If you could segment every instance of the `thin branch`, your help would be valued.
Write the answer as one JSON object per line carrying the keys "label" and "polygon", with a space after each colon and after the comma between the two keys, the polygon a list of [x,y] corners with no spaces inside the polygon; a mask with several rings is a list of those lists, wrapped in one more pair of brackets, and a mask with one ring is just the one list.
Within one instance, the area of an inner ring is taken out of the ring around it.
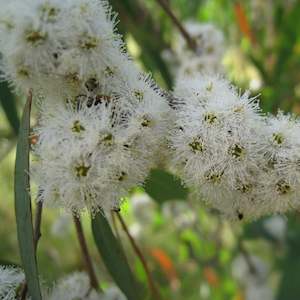
{"label": "thin branch", "polygon": [[38,201],[36,207],[35,219],[34,234],[34,243],[35,253],[37,250],[38,242],[42,235],[41,232],[41,223],[42,219],[43,203],[40,201]]}
{"label": "thin branch", "polygon": [[179,19],[176,16],[171,9],[168,3],[164,0],[157,0],[158,4],[163,8],[166,13],[170,18],[178,29],[187,43],[191,50],[196,51],[197,51],[197,46],[196,42],[190,35],[183,26]]}
{"label": "thin branch", "polygon": [[96,290],[101,290],[93,267],[91,258],[88,249],[86,241],[83,230],[82,224],[79,216],[73,216],[73,218],[77,234],[78,239],[80,246],[86,269],[88,273],[90,280],[91,286]]}
{"label": "thin branch", "polygon": [[158,300],[161,299],[160,293],[159,292],[155,284],[150,271],[147,264],[146,260],[131,234],[130,233],[125,222],[122,217],[119,211],[115,211],[116,214],[121,224],[123,229],[128,237],[131,244],[136,254],[139,258],[143,266],[146,273],[147,278],[150,290],[153,295],[154,299]]}

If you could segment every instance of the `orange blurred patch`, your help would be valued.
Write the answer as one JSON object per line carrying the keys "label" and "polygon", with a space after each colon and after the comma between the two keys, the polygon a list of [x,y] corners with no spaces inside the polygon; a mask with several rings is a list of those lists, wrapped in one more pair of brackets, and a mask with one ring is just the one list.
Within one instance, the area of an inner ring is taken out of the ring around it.
{"label": "orange blurred patch", "polygon": [[218,286],[220,281],[218,275],[212,267],[205,267],[203,271],[204,277],[210,286],[216,287]]}
{"label": "orange blurred patch", "polygon": [[237,22],[242,33],[250,40],[253,45],[254,43],[255,45],[256,41],[255,37],[252,31],[249,23],[244,9],[240,3],[236,3],[234,6],[235,13]]}
{"label": "orange blurred patch", "polygon": [[245,300],[245,296],[240,292],[236,292],[238,293],[234,296],[233,300]]}
{"label": "orange blurred patch", "polygon": [[168,255],[164,250],[157,248],[155,248],[151,250],[151,254],[153,258],[157,261],[163,271],[170,282],[177,280],[177,274],[173,263],[171,259]]}

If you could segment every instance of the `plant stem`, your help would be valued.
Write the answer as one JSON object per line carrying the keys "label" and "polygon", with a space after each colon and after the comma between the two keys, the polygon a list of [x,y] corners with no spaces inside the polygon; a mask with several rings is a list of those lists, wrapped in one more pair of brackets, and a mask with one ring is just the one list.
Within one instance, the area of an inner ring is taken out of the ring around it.
{"label": "plant stem", "polygon": [[74,215],[73,218],[77,234],[77,235],[81,250],[84,261],[90,280],[91,286],[96,290],[101,290],[93,267],[91,257],[89,253],[86,241],[84,234],[82,225],[80,217]]}
{"label": "plant stem", "polygon": [[38,201],[36,205],[35,221],[34,232],[34,243],[35,251],[37,251],[38,242],[42,235],[41,232],[41,223],[42,219],[43,203],[40,201]]}
{"label": "plant stem", "polygon": [[197,46],[196,42],[190,35],[183,26],[179,20],[173,12],[170,7],[168,3],[164,0],[157,0],[158,4],[163,8],[166,13],[170,18],[178,29],[187,43],[191,50],[195,51],[197,50]]}
{"label": "plant stem", "polygon": [[121,224],[123,229],[128,237],[131,244],[136,254],[139,258],[144,268],[147,278],[149,287],[153,296],[155,300],[157,300],[161,299],[160,293],[159,292],[155,284],[150,271],[147,264],[146,260],[131,234],[130,233],[125,222],[122,217],[119,211],[115,211],[116,214]]}

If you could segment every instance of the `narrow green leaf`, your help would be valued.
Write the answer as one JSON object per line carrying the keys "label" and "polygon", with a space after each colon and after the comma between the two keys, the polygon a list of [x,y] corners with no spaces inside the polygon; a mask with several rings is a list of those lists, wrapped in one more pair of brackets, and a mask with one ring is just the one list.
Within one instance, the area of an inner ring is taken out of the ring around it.
{"label": "narrow green leaf", "polygon": [[127,299],[134,300],[140,300],[145,299],[144,288],[138,283],[131,270],[121,246],[118,241],[115,237],[108,222],[103,213],[99,212],[92,220],[92,230],[93,234],[97,247],[105,265],[115,282],[123,293],[126,295]]}
{"label": "narrow green leaf", "polygon": [[3,109],[10,124],[16,134],[18,133],[20,123],[16,107],[15,97],[13,95],[7,83],[8,82],[1,82],[0,80],[0,105],[1,103]]}
{"label": "narrow green leaf", "polygon": [[188,194],[188,190],[182,186],[180,179],[169,173],[165,171],[157,169],[151,170],[151,172],[145,183],[145,190],[149,196],[150,196],[159,203],[163,203],[163,202],[171,200],[185,200]]}
{"label": "narrow green leaf", "polygon": [[29,153],[30,147],[29,143],[30,123],[31,96],[29,96],[23,113],[17,146],[15,173],[15,210],[17,226],[17,232],[21,258],[23,268],[24,268],[29,294],[33,300],[38,300],[42,299],[40,290],[34,242],[33,227],[32,220],[31,199],[29,191],[30,187],[29,176]]}

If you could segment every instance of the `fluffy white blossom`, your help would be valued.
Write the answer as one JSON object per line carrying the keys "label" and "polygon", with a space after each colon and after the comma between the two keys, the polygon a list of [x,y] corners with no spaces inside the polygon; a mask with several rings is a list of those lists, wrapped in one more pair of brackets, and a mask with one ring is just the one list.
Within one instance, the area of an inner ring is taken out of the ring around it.
{"label": "fluffy white blossom", "polygon": [[177,101],[175,105],[176,117],[174,129],[171,133],[171,146],[173,150],[173,165],[180,173],[184,182],[213,207],[230,216],[241,218],[252,211],[253,190],[257,184],[255,175],[264,161],[264,157],[260,142],[260,125],[264,122],[260,115],[257,99],[249,97],[247,93],[241,95],[222,77],[213,75],[199,76],[192,79],[178,80],[174,93]]}
{"label": "fluffy white blossom", "polygon": [[260,173],[259,183],[262,185],[258,191],[258,196],[262,201],[269,212],[284,212],[293,209],[299,209],[299,201],[300,171],[299,164],[300,158],[299,154],[300,144],[300,124],[298,119],[291,115],[285,115],[280,111],[277,116],[270,116],[266,119],[266,123],[263,128],[264,132],[264,136],[261,142],[263,146],[266,162],[266,166],[263,172]]}
{"label": "fluffy white blossom", "polygon": [[[39,95],[38,108],[39,117],[35,130],[37,142],[34,147],[35,163],[31,172],[39,187],[38,200],[76,213],[85,209],[94,212],[100,209],[109,210],[118,205],[121,197],[126,195],[130,188],[142,183],[157,160],[157,154],[164,141],[169,108],[162,94],[149,75],[142,73],[129,58],[125,51],[121,38],[115,31],[116,18],[106,1],[69,0],[65,1],[47,0],[32,0],[20,1],[16,0],[11,4],[3,5],[5,14],[0,13],[0,20],[9,18],[11,27],[2,22],[0,36],[4,76],[12,81],[15,86],[24,91],[33,88],[35,94]],[[28,71],[23,80],[15,76],[24,65]]]}
{"label": "fluffy white blossom", "polygon": [[133,63],[126,52],[121,37],[115,31],[116,17],[106,1],[89,0],[13,0],[8,3],[1,0],[0,26],[1,77],[10,80],[17,90],[25,92],[31,87],[37,97],[38,118],[34,131],[37,143],[33,146],[34,162],[31,173],[38,186],[38,201],[76,213],[86,210],[93,212],[100,210],[107,211],[119,205],[120,200],[132,188],[143,183],[149,172],[165,154],[164,149],[168,130],[172,154],[172,168],[182,176],[183,182],[192,189],[196,196],[232,219],[248,219],[271,213],[280,213],[299,208],[300,163],[300,121],[290,115],[262,116],[256,96],[252,99],[248,92],[242,94],[221,76],[212,74],[219,69],[224,46],[222,33],[210,24],[185,23],[186,29],[197,44],[197,51],[190,51],[182,37],[178,37],[175,52],[182,70],[178,72],[172,102],[173,112],[171,113],[164,95],[149,75],[143,73]]}
{"label": "fluffy white blossom", "polygon": [[75,272],[70,275],[66,276],[58,281],[52,288],[44,291],[44,298],[47,300],[102,300],[126,300],[126,298],[118,288],[114,287],[107,288],[104,292],[98,292],[91,288],[90,283],[89,277],[85,273],[81,272]]}
{"label": "fluffy white blossom", "polygon": [[105,294],[101,294],[97,292],[90,286],[90,282],[89,278],[86,273],[80,272],[75,272],[70,275],[66,276],[58,281],[51,289],[46,290],[45,289],[43,293],[46,300],[55,300],[59,299],[64,300],[105,300],[109,298],[105,298]]}
{"label": "fluffy white blossom", "polygon": [[48,104],[44,105],[46,109],[41,108],[41,116],[36,131],[38,142],[34,148],[36,156],[36,163],[32,173],[38,184],[41,192],[39,198],[46,203],[63,207],[76,212],[87,208],[92,211],[100,209],[108,210],[118,205],[119,199],[127,193],[129,189],[138,184],[142,184],[151,167],[155,165],[156,155],[162,143],[166,124],[164,120],[167,116],[168,106],[160,95],[151,93],[147,89],[139,103],[123,103],[118,97],[105,95],[97,100],[97,96],[81,96],[81,104],[59,103],[56,108],[48,109]]}
{"label": "fluffy white blossom", "polygon": [[[108,288],[103,292],[98,292],[93,289],[90,284],[90,280],[87,274],[83,272],[75,272],[62,278],[50,288],[42,287],[42,291],[43,299],[48,300],[126,300],[126,298],[120,290],[116,287],[112,286]],[[17,290],[25,278],[22,270],[12,267],[8,267],[0,266],[0,300],[14,300],[18,299]],[[31,299],[30,295],[27,295],[26,299]]]}
{"label": "fluffy white blossom", "polygon": [[280,111],[276,117],[261,114],[257,99],[249,97],[248,93],[240,94],[228,81],[217,75],[199,75],[192,78],[178,79],[174,92],[174,105],[176,116],[174,128],[170,136],[171,147],[173,151],[173,167],[180,173],[185,184],[192,188],[196,194],[211,206],[230,218],[237,219],[249,219],[272,213],[283,213],[293,209],[298,209],[300,205],[299,198],[300,175],[299,161],[300,139],[299,120],[291,115],[285,115]]}
{"label": "fluffy white blossom", "polygon": [[195,50],[190,49],[184,38],[180,35],[177,36],[175,40],[176,42],[174,46],[175,57],[178,62],[177,76],[181,77],[186,76],[191,76],[191,77],[200,72],[221,72],[221,62],[224,51],[224,39],[223,34],[215,25],[208,23],[200,23],[192,21],[189,21],[183,24],[190,37],[194,39],[197,47]]}
{"label": "fluffy white blossom", "polygon": [[115,56],[118,60],[126,54],[120,55],[123,44],[120,38],[115,32],[115,17],[106,1],[68,0],[64,1],[50,0],[28,0],[22,1],[14,0],[1,5],[0,20],[0,52],[2,52],[2,63],[5,77],[11,80],[13,84],[22,91],[27,91],[29,87],[38,89],[41,85],[43,89],[47,88],[47,94],[59,88],[62,90],[67,89],[78,88],[78,80],[103,72],[107,69],[107,63],[115,61]]}
{"label": "fluffy white blossom", "polygon": [[15,300],[17,296],[17,289],[19,286],[24,280],[24,274],[21,270],[17,268],[11,267],[0,266],[0,299],[3,300]]}

